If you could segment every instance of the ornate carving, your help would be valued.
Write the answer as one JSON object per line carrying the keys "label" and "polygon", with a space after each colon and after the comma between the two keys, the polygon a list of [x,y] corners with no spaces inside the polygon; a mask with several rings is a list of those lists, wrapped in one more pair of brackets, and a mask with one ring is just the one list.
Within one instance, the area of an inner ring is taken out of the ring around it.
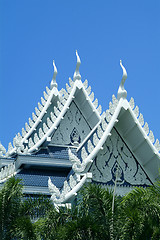
{"label": "ornate carving", "polygon": [[11,142],[9,142],[8,147],[8,152],[11,152],[13,149],[13,147]]}
{"label": "ornate carving", "polygon": [[20,142],[21,140],[22,142],[22,137],[20,133],[18,132],[17,136]]}
{"label": "ornate carving", "polygon": [[29,138],[29,140],[28,144],[29,148],[33,147],[34,146],[34,142],[33,142],[32,138]]}
{"label": "ornate carving", "polygon": [[109,111],[110,110],[106,110],[106,119],[108,123],[109,123],[112,117]]}
{"label": "ornate carving", "polygon": [[84,162],[85,162],[85,161],[88,156],[88,154],[84,146],[81,151],[81,157]]}
{"label": "ornate carving", "polygon": [[149,131],[148,123],[146,122],[143,128],[146,134],[148,135]]}
{"label": "ornate carving", "polygon": [[93,105],[95,106],[96,109],[98,106],[98,99],[96,98],[94,102],[93,101]]}
{"label": "ornate carving", "polygon": [[118,101],[114,94],[112,96],[112,101],[114,106],[116,107],[118,105]]}
{"label": "ornate carving", "polygon": [[49,117],[47,117],[47,124],[50,129],[52,125],[53,124]]}
{"label": "ornate carving", "polygon": [[32,117],[34,122],[36,122],[37,118],[37,116],[33,113],[32,112]]}
{"label": "ornate carving", "polygon": [[66,82],[66,89],[69,94],[71,93],[72,88],[70,87],[69,86]]}
{"label": "ornate carving", "polygon": [[135,105],[133,97],[132,96],[129,103],[132,110],[134,109]]}
{"label": "ornate carving", "polygon": [[84,162],[81,163],[81,162],[78,157],[73,154],[70,149],[68,151],[69,159],[72,163],[72,168],[75,173],[79,173],[83,171],[84,171],[84,170],[86,166]]}
{"label": "ornate carving", "polygon": [[91,86],[89,86],[86,90],[87,94],[90,95],[91,91]]}
{"label": "ornate carving", "polygon": [[154,143],[155,140],[153,132],[150,130],[149,136],[148,136],[151,142]]}
{"label": "ornate carving", "polygon": [[5,166],[5,167],[1,169],[0,174],[0,181],[14,174],[15,170],[15,163],[12,163],[7,166]]}
{"label": "ornate carving", "polygon": [[52,195],[51,198],[53,201],[54,202],[59,202],[60,200],[60,192],[58,188],[52,183],[50,177],[49,178],[48,183],[48,187],[51,194]]}
{"label": "ornate carving", "polygon": [[52,122],[55,122],[57,117],[55,116],[53,112],[50,113]]}
{"label": "ornate carving", "polygon": [[37,116],[38,118],[40,114],[41,113],[37,107],[35,107],[35,112]]}
{"label": "ornate carving", "polygon": [[54,106],[54,114],[58,117],[59,116],[60,112],[57,108],[57,107]]}
{"label": "ornate carving", "polygon": [[0,141],[0,156],[4,156],[6,153],[6,149],[5,148],[1,143]]}
{"label": "ornate carving", "polygon": [[139,114],[139,109],[137,105],[133,111],[136,117],[138,118]]}
{"label": "ornate carving", "polygon": [[61,102],[64,106],[66,102],[66,99],[62,97]]}
{"label": "ornate carving", "polygon": [[76,54],[77,60],[76,69],[74,73],[73,79],[74,81],[79,80],[81,80],[81,76],[79,72],[79,68],[81,63],[80,58],[76,49]]}
{"label": "ornate carving", "polygon": [[77,181],[75,179],[72,175],[70,175],[69,180],[69,184],[72,190],[77,184]]}
{"label": "ornate carving", "polygon": [[102,137],[104,132],[103,131],[100,125],[98,125],[97,130],[97,134],[99,138],[100,140],[101,138]]}
{"label": "ornate carving", "polygon": [[109,185],[113,185],[115,181],[117,174],[117,184],[122,186],[131,185],[136,186],[145,185],[150,185],[150,182],[147,176],[142,169],[128,148],[114,129],[112,129],[111,136],[107,138],[106,142],[103,145],[103,150],[99,151],[99,152],[93,162],[90,170],[88,171],[92,172],[93,176],[93,181]]}
{"label": "ornate carving", "polygon": [[141,125],[142,127],[144,124],[144,119],[142,114],[140,112],[139,119],[138,117],[139,122]]}
{"label": "ornate carving", "polygon": [[86,79],[83,84],[85,88],[86,90],[88,86],[88,80]]}
{"label": "ornate carving", "polygon": [[38,107],[41,112],[43,110],[43,106],[38,102]]}
{"label": "ornate carving", "polygon": [[36,106],[35,108],[35,112],[38,117],[40,114],[40,112]]}
{"label": "ornate carving", "polygon": [[47,133],[48,132],[48,128],[46,124],[47,123],[43,123],[43,129],[44,133]]}
{"label": "ornate carving", "polygon": [[69,83],[72,88],[74,84],[74,83],[70,77],[69,79]]}
{"label": "ornate carving", "polygon": [[94,99],[94,92],[92,92],[89,97],[90,97],[91,101],[95,100]]}
{"label": "ornate carving", "polygon": [[73,132],[72,130],[70,137],[71,141],[73,144],[77,144],[81,142],[81,139],[77,129],[75,128],[73,128]]}
{"label": "ornate carving", "polygon": [[23,127],[22,129],[22,136],[25,137],[26,133],[25,129]]}
{"label": "ornate carving", "polygon": [[47,101],[49,96],[48,95],[44,90],[43,94],[46,101]]}
{"label": "ornate carving", "polygon": [[100,115],[102,112],[102,106],[100,104],[99,107],[98,106],[97,110]]}
{"label": "ornate carving", "polygon": [[57,88],[58,84],[57,86],[56,78],[57,72],[58,74],[57,70],[54,59],[53,62],[54,72],[51,83],[50,84],[50,88],[53,89],[53,88]]}
{"label": "ornate carving", "polygon": [[42,128],[39,128],[39,137],[40,139],[44,136],[44,132],[43,132]]}
{"label": "ornate carving", "polygon": [[34,139],[35,145],[39,140],[39,138],[36,132],[34,135]]}
{"label": "ornate carving", "polygon": [[109,102],[109,112],[113,115],[115,111],[115,106],[111,103],[113,102]]}
{"label": "ornate carving", "polygon": [[25,123],[25,127],[27,132],[29,132],[30,128],[28,124],[29,123]]}
{"label": "ornate carving", "polygon": [[46,86],[46,91],[49,96],[51,91],[48,87],[49,86]]}
{"label": "ornate carving", "polygon": [[29,124],[31,128],[34,124],[34,123],[31,119],[30,117],[29,120]]}
{"label": "ornate carving", "polygon": [[43,106],[44,106],[46,102],[47,101],[43,99],[45,98],[41,97],[41,102]]}
{"label": "ornate carving", "polygon": [[[78,136],[78,140],[77,143],[81,143],[90,131],[90,129],[85,119],[77,107],[74,102],[72,102],[69,109],[68,109],[60,123],[52,138],[51,143],[58,144],[62,144],[60,145],[66,144],[68,145],[73,144],[73,132],[75,136],[75,137]],[[73,130],[73,128],[75,128],[74,131]],[[76,134],[77,132],[78,134],[78,135]]]}
{"label": "ornate carving", "polygon": [[63,106],[58,100],[57,104],[60,111],[62,111],[63,107]]}
{"label": "ornate carving", "polygon": [[123,72],[123,76],[118,90],[117,97],[119,101],[120,99],[121,98],[126,99],[127,95],[127,92],[124,87],[124,84],[127,77],[127,73],[126,70],[122,64],[122,62],[120,59],[120,64],[122,68]]}
{"label": "ornate carving", "polygon": [[65,90],[64,88],[63,95],[66,100],[67,100],[69,96],[69,95]]}
{"label": "ornate carving", "polygon": [[95,147],[98,143],[99,141],[99,139],[96,133],[94,133],[93,136],[93,143]]}
{"label": "ornate carving", "polygon": [[91,153],[94,149],[94,147],[91,141],[89,139],[87,144],[88,152]]}
{"label": "ornate carving", "polygon": [[104,118],[103,118],[101,122],[102,123],[102,127],[103,131],[105,131],[107,127],[107,123]]}
{"label": "ornate carving", "polygon": [[158,139],[156,139],[156,141],[154,145],[158,152],[160,151],[160,144]]}

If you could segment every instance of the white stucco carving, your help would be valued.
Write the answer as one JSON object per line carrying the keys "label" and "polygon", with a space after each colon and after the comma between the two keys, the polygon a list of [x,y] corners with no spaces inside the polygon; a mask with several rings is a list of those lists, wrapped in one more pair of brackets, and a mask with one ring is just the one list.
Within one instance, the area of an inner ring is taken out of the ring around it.
{"label": "white stucco carving", "polygon": [[120,100],[120,98],[126,99],[127,95],[127,92],[124,88],[124,84],[127,77],[127,73],[126,70],[122,64],[122,62],[120,59],[120,66],[122,67],[123,73],[122,79],[119,87],[117,95],[117,99]]}
{"label": "white stucco carving", "polygon": [[0,156],[4,156],[6,153],[6,149],[5,148],[1,143],[0,141]]}
{"label": "white stucco carving", "polygon": [[133,111],[136,117],[137,119],[139,115],[139,107],[137,105]]}
{"label": "white stucco carving", "polygon": [[81,76],[79,72],[79,68],[81,63],[80,58],[76,49],[76,54],[77,60],[76,69],[74,73],[73,79],[74,81],[79,80],[81,80]]}
{"label": "white stucco carving", "polygon": [[86,90],[87,94],[90,95],[91,91],[91,86],[89,86]]}
{"label": "white stucco carving", "polygon": [[43,99],[45,98],[41,97],[41,102],[43,106],[44,106],[46,102],[47,101]]}
{"label": "white stucco carving", "polygon": [[135,105],[133,97],[132,96],[129,102],[130,105],[132,110],[134,109]]}
{"label": "white stucco carving", "polygon": [[37,116],[34,114],[36,113],[32,113],[32,118],[35,123],[37,119]]}
{"label": "white stucco carving", "polygon": [[96,98],[94,102],[93,101],[93,105],[95,106],[96,109],[98,106],[98,99]]}
{"label": "white stucco carving", "polygon": [[[49,95],[44,91],[43,90],[43,94],[46,101],[48,100]],[[48,87],[48,89],[49,89],[49,88]]]}
{"label": "white stucco carving", "polygon": [[149,138],[152,144],[153,143],[154,143],[155,140],[153,132],[150,130],[149,134]]}
{"label": "white stucco carving", "polygon": [[89,97],[90,97],[90,98],[93,103],[94,97],[94,92],[92,92]]}
{"label": "white stucco carving", "polygon": [[94,133],[93,136],[93,143],[95,147],[98,143],[99,141],[98,135],[97,137],[97,133]]}
{"label": "white stucco carving", "polygon": [[40,113],[43,109],[43,107],[40,103],[39,101],[38,103],[38,107],[40,111]]}
{"label": "white stucco carving", "polygon": [[86,79],[83,84],[85,88],[86,90],[88,86],[88,80]]}
{"label": "white stucco carving", "polygon": [[50,88],[53,89],[53,88],[57,88],[58,84],[57,86],[56,78],[58,71],[57,73],[57,68],[55,64],[55,62],[53,59],[53,64],[54,72],[52,80],[50,84]]}
{"label": "white stucco carving", "polygon": [[30,127],[26,121],[25,125],[26,131],[29,132],[30,128]]}
{"label": "white stucco carving", "polygon": [[37,116],[37,118],[40,114],[40,112],[38,108],[36,106],[35,108],[35,112]]}
{"label": "white stucco carving", "polygon": [[57,129],[53,135],[51,142],[52,143],[60,144],[61,145],[66,144],[68,145],[73,143],[77,141],[77,143],[81,143],[90,131],[90,129],[85,119],[77,107],[74,102],[72,102],[69,109],[67,111],[60,123]]}
{"label": "white stucco carving", "polygon": [[99,151],[92,164],[90,171],[92,172],[93,176],[93,181],[100,183],[107,184],[113,184],[115,180],[116,176],[116,172],[118,171],[118,178],[117,183],[120,185],[125,185],[129,184],[134,185],[138,185],[151,184],[151,183],[145,174],[143,170],[134,157],[128,148],[114,129],[112,129],[111,136],[107,138],[107,140],[103,146],[103,149]]}

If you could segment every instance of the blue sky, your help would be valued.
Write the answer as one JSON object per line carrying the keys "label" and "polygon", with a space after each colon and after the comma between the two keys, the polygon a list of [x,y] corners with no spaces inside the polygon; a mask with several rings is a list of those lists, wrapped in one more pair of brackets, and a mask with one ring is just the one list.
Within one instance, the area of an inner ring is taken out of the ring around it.
{"label": "blue sky", "polygon": [[125,85],[128,95],[128,100],[132,96],[139,107],[141,112],[148,123],[150,128],[154,133],[155,137],[160,139],[160,126],[159,128],[160,114],[159,110],[160,102],[160,78],[159,74],[160,64],[160,0],[155,0],[149,1],[129,0],[102,0],[97,1],[91,0],[71,1],[61,0],[57,1],[51,0],[0,0],[0,141],[7,149],[8,143],[12,140],[16,133],[20,132],[25,123],[31,115],[38,102],[43,94],[45,87],[49,85],[53,75],[52,59],[54,59],[58,70],[57,81],[59,90],[64,87],[69,77],[73,77],[76,64],[75,50],[77,49],[81,59],[80,73],[83,81],[87,78],[91,86],[103,109],[106,110],[111,99],[112,93],[116,95],[122,76],[122,70],[119,64],[120,58],[127,70],[128,76]]}

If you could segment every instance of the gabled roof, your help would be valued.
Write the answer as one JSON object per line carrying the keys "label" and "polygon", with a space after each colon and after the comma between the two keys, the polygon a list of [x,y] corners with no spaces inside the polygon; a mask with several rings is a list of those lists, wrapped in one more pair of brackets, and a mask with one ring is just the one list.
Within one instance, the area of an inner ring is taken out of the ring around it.
{"label": "gabled roof", "polygon": [[113,94],[112,98],[112,102],[109,103],[109,109],[101,115],[101,120],[90,133],[86,139],[80,145],[77,150],[77,156],[75,155],[69,150],[69,154],[72,165],[73,172],[69,180],[65,182],[61,192],[55,188],[50,179],[49,182],[49,188],[52,195],[52,200],[56,203],[63,203],[71,201],[86,181],[92,179],[92,174],[90,171],[90,167],[95,159],[98,153],[103,150],[104,143],[106,142],[108,138],[111,134],[114,127],[121,135],[125,142],[127,142],[129,149],[130,149],[140,165],[141,171],[146,173],[148,179],[148,183],[153,183],[159,178],[160,158],[160,144],[158,139],[155,140],[153,133],[149,128],[147,122],[145,124],[143,116],[139,111],[138,105],[136,107],[133,98],[128,102],[126,98],[127,94],[126,90],[124,88],[124,83],[127,76],[125,69],[121,63],[123,71],[123,76],[118,92],[117,99]]}
{"label": "gabled roof", "polygon": [[33,119],[29,118],[29,123],[25,123],[25,128],[26,129],[22,128],[22,136],[19,132],[13,140],[13,147],[10,142],[7,153],[1,143],[0,148],[0,153],[2,157],[4,156],[10,157],[16,154],[31,154],[38,150],[45,142],[49,143],[51,139],[52,134],[54,133],[67,111],[70,107],[72,101],[74,100],[78,107],[83,113],[91,129],[100,121],[100,116],[102,109],[100,104],[98,107],[98,100],[94,98],[94,92],[91,93],[91,88],[88,84],[88,82],[86,79],[82,84],[80,72],[79,74],[80,59],[76,51],[77,59],[77,64],[73,79],[69,78],[69,84],[71,85],[66,84],[66,90],[62,89],[58,92],[56,80],[57,70],[53,60],[54,73],[50,88],[46,87],[46,93],[44,90],[44,97],[45,98],[41,97],[41,103],[38,103],[38,107],[35,108],[35,113],[32,113],[32,118]]}

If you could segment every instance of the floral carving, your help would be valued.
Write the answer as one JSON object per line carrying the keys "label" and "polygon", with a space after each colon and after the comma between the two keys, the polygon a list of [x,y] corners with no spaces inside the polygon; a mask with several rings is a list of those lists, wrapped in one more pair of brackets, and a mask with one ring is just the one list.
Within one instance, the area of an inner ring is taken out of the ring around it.
{"label": "floral carving", "polygon": [[129,103],[132,110],[133,110],[135,106],[134,100],[131,96],[130,102]]}
{"label": "floral carving", "polygon": [[83,84],[85,88],[86,90],[88,86],[88,80],[86,79]]}

